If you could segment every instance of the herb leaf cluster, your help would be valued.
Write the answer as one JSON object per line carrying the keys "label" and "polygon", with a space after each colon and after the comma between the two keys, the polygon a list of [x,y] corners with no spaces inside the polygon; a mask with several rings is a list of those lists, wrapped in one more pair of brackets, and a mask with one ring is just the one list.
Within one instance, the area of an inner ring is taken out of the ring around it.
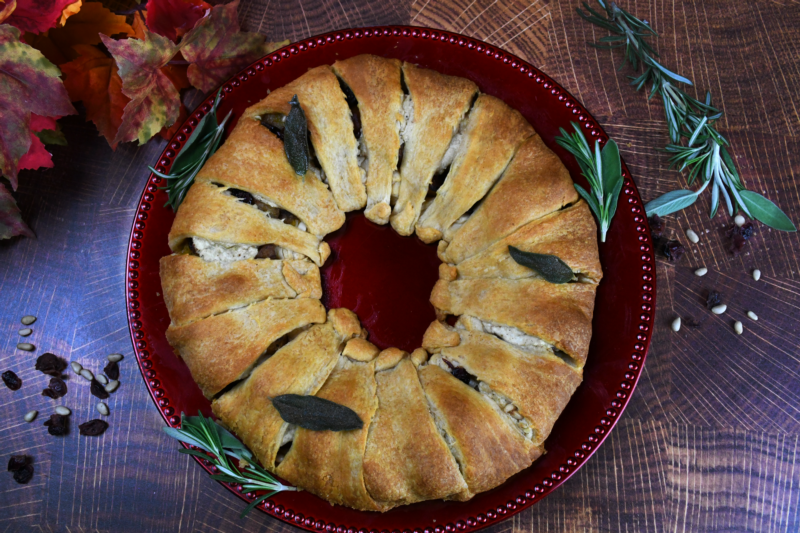
{"label": "herb leaf cluster", "polygon": [[796,231],[795,225],[774,203],[759,194],[745,189],[728,149],[729,143],[713,126],[724,114],[712,105],[709,91],[702,102],[686,93],[678,84],[693,86],[690,80],[666,68],[656,59],[658,55],[646,39],[659,36],[648,22],[637,18],[612,2],[597,0],[606,15],[595,10],[584,1],[585,12],[577,7],[577,13],[586,21],[610,31],[612,35],[600,38],[598,43],[591,43],[595,48],[604,49],[624,48],[625,58],[621,68],[628,62],[634,71],[642,70],[638,76],[628,76],[637,91],[650,84],[649,99],[658,94],[663,102],[671,140],[664,150],[671,154],[670,167],[681,171],[688,170],[687,182],[691,186],[698,180],[701,186],[695,191],[686,189],[671,191],[645,205],[646,214],[663,216],[683,209],[693,204],[704,190],[711,184],[710,218],[715,217],[722,198],[730,215],[734,216],[739,210],[773,228],[784,231]]}
{"label": "herb leaf cluster", "polygon": [[206,162],[217,150],[222,140],[226,123],[231,118],[231,111],[218,125],[217,118],[217,110],[221,94],[221,89],[217,94],[212,108],[200,121],[173,163],[169,174],[162,173],[150,166],[151,172],[166,180],[166,186],[161,188],[167,190],[168,198],[166,205],[176,211],[183,200],[188,190],[194,182],[196,175]]}
{"label": "herb leaf cluster", "polygon": [[601,151],[598,139],[595,141],[594,150],[591,149],[579,125],[573,122],[572,125],[575,132],[571,134],[560,127],[561,136],[555,139],[558,144],[574,155],[583,173],[591,187],[591,194],[578,184],[574,184],[577,191],[585,200],[598,220],[600,226],[601,242],[605,242],[607,233],[612,219],[616,211],[618,199],[623,183],[618,145],[610,138]]}
{"label": "herb leaf cluster", "polygon": [[[279,492],[298,490],[294,487],[283,485],[267,471],[257,464],[251,452],[234,436],[215,422],[199,413],[197,417],[187,417],[182,413],[181,429],[164,427],[164,432],[171,437],[202,450],[178,449],[181,453],[192,455],[211,462],[221,473],[211,477],[222,482],[242,484],[244,491],[265,491],[265,494],[258,497],[242,512],[241,517],[246,515],[261,502]],[[247,464],[239,469],[228,456],[238,459],[240,465]]]}

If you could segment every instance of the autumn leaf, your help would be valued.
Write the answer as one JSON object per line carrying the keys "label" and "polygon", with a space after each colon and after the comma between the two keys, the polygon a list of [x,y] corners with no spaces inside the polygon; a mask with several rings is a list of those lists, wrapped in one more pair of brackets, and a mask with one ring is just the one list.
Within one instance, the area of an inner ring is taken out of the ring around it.
{"label": "autumn leaf", "polygon": [[178,118],[172,126],[163,128],[158,135],[167,140],[170,140],[180,128],[183,123],[188,117],[188,111],[186,107],[182,104],[181,104]]}
{"label": "autumn leaf", "polygon": [[0,182],[0,239],[7,239],[19,235],[23,235],[29,237],[36,237],[27,225],[21,220],[21,213],[13,197],[3,184]]}
{"label": "autumn leaf", "polygon": [[69,18],[66,25],[49,31],[48,36],[58,48],[64,51],[67,56],[75,59],[75,55],[70,53],[71,47],[78,44],[89,45],[95,45],[101,42],[99,34],[112,35],[122,33],[133,35],[134,31],[132,27],[126,23],[126,17],[122,15],[116,15],[99,2],[86,2],[78,13]]}
{"label": "autumn leaf", "polygon": [[7,1],[0,0],[0,23],[3,23],[12,13],[16,7],[16,0],[5,0]]}
{"label": "autumn leaf", "polygon": [[20,158],[29,151],[32,140],[30,124],[32,113],[45,117],[58,117],[76,113],[69,100],[67,92],[60,79],[60,71],[37,50],[19,41],[20,30],[3,23],[0,27],[0,126],[0,172],[9,179],[13,188],[17,188],[17,175]]}
{"label": "autumn leaf", "polygon": [[18,166],[19,170],[29,169],[32,170],[40,168],[53,168],[52,155],[46,150],[44,143],[36,133],[42,131],[57,130],[56,118],[52,117],[43,117],[35,114],[31,114],[30,123],[30,147],[27,153],[20,158]]}
{"label": "autumn leaf", "polygon": [[102,41],[111,53],[119,66],[119,74],[123,82],[122,92],[132,100],[124,108],[121,125],[114,140],[115,143],[136,140],[143,144],[164,127],[172,125],[178,117],[180,108],[180,96],[169,77],[160,70],[167,64],[179,48],[168,39],[144,29],[145,40],[131,39],[116,41],[102,34]]}
{"label": "autumn leaf", "polygon": [[202,0],[148,0],[146,9],[147,11],[146,22],[151,31],[177,42],[177,38],[194,28],[197,22],[206,15],[211,6]]}
{"label": "autumn leaf", "polygon": [[73,4],[75,0],[16,0],[17,5],[15,10],[11,14],[5,22],[18,28],[23,31],[29,31],[35,33],[41,33],[55,26],[61,18],[63,12],[69,4]]}
{"label": "autumn leaf", "polygon": [[182,42],[182,54],[190,64],[188,70],[188,78],[193,86],[205,92],[211,91],[234,73],[274,49],[273,45],[265,43],[265,37],[256,33],[241,32],[237,18],[238,0],[225,5],[214,6],[209,15],[202,19],[193,30],[186,34]]}
{"label": "autumn leaf", "polygon": [[46,59],[58,66],[70,60],[66,54],[72,54],[72,50],[65,50],[58,47],[50,39],[47,32],[42,34],[38,34],[27,32],[22,36],[22,41],[41,52]]}
{"label": "autumn leaf", "polygon": [[145,22],[146,12],[144,15],[140,12],[135,13],[132,25],[134,32],[131,36],[138,39],[143,40],[145,39],[144,32],[146,28]]}
{"label": "autumn leaf", "polygon": [[83,0],[78,0],[73,3],[69,4],[62,13],[58,23],[59,26],[63,26],[69,18],[73,15],[77,14],[81,9],[83,4]]}
{"label": "autumn leaf", "polygon": [[94,123],[101,135],[105,137],[112,149],[116,148],[115,138],[122,122],[123,110],[130,100],[122,91],[122,81],[118,73],[116,62],[96,47],[87,45],[76,45],[75,49],[79,55],[77,59],[65,64],[61,68],[66,77],[63,82],[72,101],[83,101],[86,112],[86,118]]}

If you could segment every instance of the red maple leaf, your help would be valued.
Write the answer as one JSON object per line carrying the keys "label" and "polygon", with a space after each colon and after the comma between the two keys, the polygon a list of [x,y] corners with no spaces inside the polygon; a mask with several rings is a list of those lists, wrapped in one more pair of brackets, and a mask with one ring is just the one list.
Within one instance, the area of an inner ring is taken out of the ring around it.
{"label": "red maple leaf", "polygon": [[265,37],[257,33],[241,32],[239,26],[237,12],[239,1],[236,0],[226,5],[217,5],[212,8],[210,14],[198,22],[197,26],[186,34],[182,42],[182,54],[190,63],[188,70],[188,77],[193,86],[205,92],[210,91],[227,79],[230,75],[275,49],[274,45],[265,43]]}
{"label": "red maple leaf", "polygon": [[22,221],[21,214],[12,195],[1,182],[0,184],[0,239],[7,239],[17,235],[23,235],[29,237],[36,237],[28,226]]}
{"label": "red maple leaf", "polygon": [[17,0],[16,4],[16,8],[11,14],[5,22],[24,31],[29,31],[35,33],[40,33],[56,26],[67,6],[75,2],[75,0]]}
{"label": "red maple leaf", "polygon": [[194,27],[199,19],[205,16],[211,6],[202,0],[148,0],[146,8],[146,22],[149,29],[153,32],[166,37],[176,42],[178,38]]}
{"label": "red maple leaf", "polygon": [[28,152],[32,141],[30,131],[32,113],[45,117],[58,117],[75,113],[61,80],[58,68],[44,58],[40,52],[19,41],[20,30],[3,23],[0,27],[0,171],[11,183],[12,187],[16,190],[19,162],[21,157]]}
{"label": "red maple leaf", "polygon": [[180,107],[180,95],[170,78],[161,70],[177,52],[178,47],[168,39],[144,29],[145,40],[131,39],[116,41],[102,34],[101,39],[116,61],[119,67],[119,74],[123,83],[121,92],[131,99],[125,107],[120,128],[117,132],[114,142],[124,142],[138,139],[139,144],[143,144],[164,127],[172,125],[178,118]]}
{"label": "red maple leaf", "polygon": [[32,113],[30,123],[30,137],[31,143],[28,152],[21,157],[18,164],[19,170],[28,169],[49,168],[53,168],[52,155],[46,149],[42,141],[32,132],[38,132],[44,130],[56,130],[56,117],[42,117]]}

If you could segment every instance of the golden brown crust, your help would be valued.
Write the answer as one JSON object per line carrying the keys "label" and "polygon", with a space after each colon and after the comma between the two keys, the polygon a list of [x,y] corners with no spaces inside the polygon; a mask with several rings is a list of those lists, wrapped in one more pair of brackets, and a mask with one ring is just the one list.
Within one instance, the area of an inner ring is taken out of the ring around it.
{"label": "golden brown crust", "polygon": [[377,357],[380,351],[377,347],[365,339],[359,338],[354,338],[346,343],[342,354],[356,361],[367,362],[371,361]]}
{"label": "golden brown crust", "polygon": [[400,170],[400,189],[390,220],[394,229],[401,235],[410,235],[413,231],[432,178],[443,158],[460,121],[468,109],[478,87],[472,82],[463,78],[447,76],[431,70],[421,68],[409,63],[403,63],[404,80],[413,101],[413,115],[410,122],[405,125],[403,159]]}
{"label": "golden brown crust", "polygon": [[575,283],[553,284],[538,278],[511,280],[493,278],[449,281],[438,280],[431,295],[431,303],[443,313],[458,315],[469,315],[495,324],[515,327],[527,334],[535,336],[565,352],[582,367],[586,360],[591,333],[591,326],[596,288],[594,284]]}
{"label": "golden brown crust", "polygon": [[429,355],[427,351],[423,348],[417,348],[410,354],[410,358],[415,367],[418,367],[428,361]]}
{"label": "golden brown crust", "polygon": [[[363,179],[363,170],[357,165],[357,142],[353,133],[353,124],[350,111],[338,81],[329,64],[313,68],[290,83],[271,92],[265,99],[249,108],[248,112],[256,116],[275,112],[288,115],[290,108],[289,102],[295,94],[306,116],[312,143],[318,159],[325,173],[338,208],[346,212],[361,209],[366,205],[366,191]],[[305,179],[316,179],[310,171]]]}
{"label": "golden brown crust", "polygon": [[497,184],[461,228],[448,238],[450,242],[444,253],[443,260],[455,264],[480,251],[530,221],[555,211],[568,204],[579,200],[569,173],[561,161],[544,143],[537,134],[523,142],[516,154]]}
{"label": "golden brown crust", "polygon": [[358,102],[362,128],[362,140],[366,148],[368,161],[366,181],[367,201],[365,216],[370,220],[379,224],[386,224],[391,213],[390,200],[392,185],[392,176],[397,170],[400,142],[399,125],[403,120],[401,107],[403,95],[401,87],[401,61],[365,54],[334,63],[333,70],[351,89]]}
{"label": "golden brown crust", "polygon": [[443,322],[437,320],[431,323],[424,334],[422,344],[423,348],[432,353],[438,352],[442,347],[449,346],[457,346],[460,342],[460,336],[455,330]]}
{"label": "golden brown crust", "polygon": [[328,187],[313,175],[307,175],[305,179],[298,176],[290,165],[286,156],[283,143],[246,110],[229,137],[198,173],[197,180],[214,182],[262,196],[288,211],[305,223],[310,233],[320,236],[333,232],[344,224],[345,215],[337,206]]}
{"label": "golden brown crust", "polygon": [[402,350],[394,347],[381,351],[376,362],[376,370],[378,372],[392,368],[398,364],[408,354]]}
{"label": "golden brown crust", "polygon": [[268,218],[266,214],[255,207],[241,202],[209,182],[195,182],[189,190],[177,213],[168,237],[170,248],[176,252],[180,251],[186,238],[199,237],[215,242],[243,244],[258,246],[265,244],[274,244],[307,256],[319,266],[324,262],[319,251],[327,245],[317,237],[279,220]]}
{"label": "golden brown crust", "polygon": [[512,475],[527,467],[544,452],[542,447],[533,445],[506,421],[496,404],[440,368],[429,364],[419,370],[420,380],[437,422],[452,440],[450,448],[459,464],[461,472],[472,495],[489,490],[499,485]]}
{"label": "golden brown crust", "polygon": [[325,322],[325,309],[317,299],[284,299],[262,301],[246,307],[196,321],[184,326],[170,326],[166,332],[167,340],[184,361],[204,395],[210,398],[230,384],[246,375],[271,344],[280,337],[307,324]]}
{"label": "golden brown crust", "polygon": [[[160,275],[164,298],[172,323],[178,327],[193,321],[269,298],[321,297],[321,289],[319,269],[309,261],[250,260],[227,262],[207,262],[197,256],[175,254],[160,258]],[[293,263],[303,270],[302,275],[292,268]],[[284,275],[288,271],[294,272],[294,277],[288,278]]]}
{"label": "golden brown crust", "polygon": [[461,144],[444,182],[437,192],[434,200],[425,210],[416,225],[417,235],[425,242],[432,242],[444,236],[448,242],[452,237],[451,226],[486,194],[501,175],[522,142],[535,133],[533,129],[520,113],[493,96],[481,95],[476,101],[469,115]]}
{"label": "golden brown crust", "polygon": [[213,412],[218,417],[243,440],[264,467],[274,471],[276,456],[288,424],[284,422],[269,399],[284,394],[312,395],[317,392],[334,368],[339,358],[340,348],[345,339],[336,332],[330,323],[313,326],[299,335],[256,368],[248,379],[222,395],[212,403]]}
{"label": "golden brown crust", "polygon": [[348,309],[344,308],[337,308],[328,311],[328,321],[330,321],[338,333],[343,337],[348,339],[354,337],[362,336],[362,329],[357,315]]}
{"label": "golden brown crust", "polygon": [[576,273],[595,283],[599,283],[603,276],[599,256],[597,240],[597,228],[592,214],[587,204],[582,200],[577,204],[530,222],[478,253],[470,257],[455,267],[458,279],[488,278],[497,277],[515,279],[539,276],[536,272],[519,264],[509,255],[508,248],[513,246],[523,251],[542,254],[555,255],[565,262]]}
{"label": "golden brown crust", "polygon": [[557,357],[527,353],[492,335],[480,332],[460,331],[460,345],[453,347],[443,347],[440,352],[442,357],[464,368],[495,391],[509,398],[536,431],[534,444],[543,444],[554,424],[582,380],[582,371],[569,365]]}
{"label": "golden brown crust", "polygon": [[277,467],[277,474],[292,483],[335,504],[345,505],[362,510],[385,510],[389,507],[374,501],[367,491],[364,482],[363,462],[368,430],[378,406],[375,377],[375,362],[365,363],[357,362],[341,357],[334,370],[315,396],[352,408],[363,422],[363,428],[359,430],[341,431],[314,431],[298,428],[292,445],[285,458]]}
{"label": "golden brown crust", "polygon": [[413,363],[407,356],[391,368],[376,374],[379,406],[370,428],[364,459],[364,476],[367,489],[373,498],[381,502],[402,505],[432,499],[467,499],[470,495],[456,462],[450,453],[430,414],[427,401]]}

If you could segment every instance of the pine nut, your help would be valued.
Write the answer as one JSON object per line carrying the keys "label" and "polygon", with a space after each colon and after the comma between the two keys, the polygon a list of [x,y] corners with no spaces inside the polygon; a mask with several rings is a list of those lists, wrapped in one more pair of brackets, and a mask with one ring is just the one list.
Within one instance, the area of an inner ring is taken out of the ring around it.
{"label": "pine nut", "polygon": [[759,281],[760,277],[761,277],[761,273],[759,269],[755,269],[752,273],[752,276],[755,281]]}
{"label": "pine nut", "polygon": [[107,385],[108,383],[108,378],[105,376],[101,374],[99,374],[94,378],[103,385]]}
{"label": "pine nut", "polygon": [[701,267],[694,271],[694,274],[699,277],[701,277],[707,274],[708,270],[706,267]]}
{"label": "pine nut", "polygon": [[81,369],[80,374],[81,376],[88,381],[92,381],[94,379],[94,375],[93,374],[90,370],[86,369]]}
{"label": "pine nut", "polygon": [[699,236],[691,229],[687,229],[686,231],[686,235],[689,240],[693,243],[695,243],[695,244],[699,242]]}
{"label": "pine nut", "polygon": [[108,361],[113,362],[118,362],[122,360],[124,358],[122,354],[114,353],[116,354],[111,354],[107,356]]}
{"label": "pine nut", "polygon": [[64,406],[58,406],[55,408],[55,412],[60,415],[65,416],[69,416],[71,413],[70,409]]}
{"label": "pine nut", "polygon": [[112,380],[103,388],[107,391],[105,392],[113,393],[119,386],[120,382],[117,380]]}
{"label": "pine nut", "polygon": [[740,215],[737,215],[734,219],[736,226],[740,227],[744,225],[745,221],[746,221],[744,216]]}
{"label": "pine nut", "polygon": [[719,304],[721,305],[714,306],[711,310],[713,313],[719,315],[725,313],[727,309],[727,305],[725,304]]}
{"label": "pine nut", "polygon": [[74,361],[70,363],[71,368],[75,374],[79,374],[80,375],[83,368],[81,364],[75,361]]}
{"label": "pine nut", "polygon": [[734,329],[737,334],[741,335],[743,332],[743,325],[741,321],[736,321],[734,324]]}
{"label": "pine nut", "polygon": [[98,412],[102,415],[107,416],[109,415],[109,410],[108,406],[104,403],[101,402],[97,404],[96,408]]}
{"label": "pine nut", "polygon": [[33,344],[29,343],[17,343],[17,348],[24,351],[28,351],[30,352],[35,350],[35,346]]}
{"label": "pine nut", "polygon": [[30,423],[31,422],[37,417],[38,413],[38,411],[34,410],[32,410],[25,414],[24,419],[25,421]]}
{"label": "pine nut", "polygon": [[747,314],[748,317],[755,321],[758,321],[758,317],[754,312],[750,311],[748,311]]}
{"label": "pine nut", "polygon": [[512,403],[508,403],[504,408],[504,412],[509,413],[515,409],[515,407]]}
{"label": "pine nut", "polygon": [[681,326],[681,317],[676,317],[678,318],[675,318],[671,325],[671,327],[674,332],[678,332],[680,330]]}
{"label": "pine nut", "polygon": [[22,324],[27,326],[32,324],[36,321],[36,317],[32,315],[27,315],[23,317],[22,316],[21,322]]}
{"label": "pine nut", "polygon": [[23,328],[18,331],[20,336],[26,337],[32,334],[33,330],[30,328]]}

